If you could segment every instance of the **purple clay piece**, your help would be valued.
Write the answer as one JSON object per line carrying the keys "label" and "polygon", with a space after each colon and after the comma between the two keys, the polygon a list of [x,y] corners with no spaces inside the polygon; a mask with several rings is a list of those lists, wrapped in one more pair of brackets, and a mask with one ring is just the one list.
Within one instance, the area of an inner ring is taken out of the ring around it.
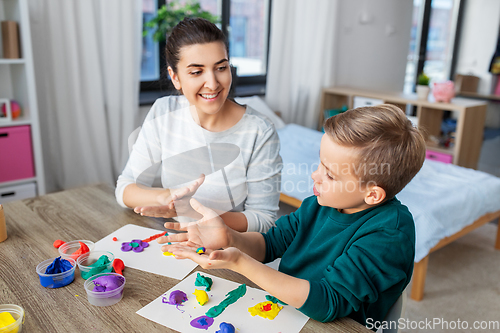
{"label": "purple clay piece", "polygon": [[110,275],[106,276],[101,276],[92,281],[93,282],[95,286],[93,291],[99,292],[110,291],[119,288],[123,283],[123,278],[118,276]]}
{"label": "purple clay piece", "polygon": [[213,318],[203,315],[192,320],[190,323],[191,326],[200,329],[204,329],[206,330],[213,324],[214,320]]}
{"label": "purple clay piece", "polygon": [[143,248],[145,248],[149,247],[149,243],[147,242],[142,242],[142,244],[141,244]]}
{"label": "purple clay piece", "polygon": [[143,251],[143,247],[140,246],[132,248],[132,251],[138,253]]}
{"label": "purple clay piece", "polygon": [[127,252],[132,250],[132,245],[131,247],[130,243],[122,243],[122,245],[121,249],[123,252]]}
{"label": "purple clay piece", "polygon": [[165,303],[173,305],[182,305],[183,302],[187,301],[187,296],[184,292],[179,290],[175,290],[170,293],[169,300],[167,301],[165,301],[166,297],[163,297],[163,298],[162,302]]}

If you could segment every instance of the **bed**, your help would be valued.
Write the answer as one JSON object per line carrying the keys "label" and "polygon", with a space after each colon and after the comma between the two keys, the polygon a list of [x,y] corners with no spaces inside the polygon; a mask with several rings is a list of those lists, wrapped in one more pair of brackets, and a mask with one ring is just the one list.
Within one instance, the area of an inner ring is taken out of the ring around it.
{"label": "bed", "polygon": [[[415,219],[416,231],[416,251],[410,298],[418,301],[423,300],[426,273],[430,254],[479,227],[500,217],[500,178],[478,171],[444,163],[426,160],[421,170],[415,177],[396,197],[407,206]],[[295,207],[299,207],[302,200],[309,196],[313,195],[311,174],[318,166],[320,141],[324,133],[294,124],[285,124],[258,96],[249,98],[237,99],[237,103],[249,105],[269,117],[275,125],[281,142],[281,154],[283,161],[281,196],[281,201]],[[498,228],[495,248],[500,250],[500,228]]]}

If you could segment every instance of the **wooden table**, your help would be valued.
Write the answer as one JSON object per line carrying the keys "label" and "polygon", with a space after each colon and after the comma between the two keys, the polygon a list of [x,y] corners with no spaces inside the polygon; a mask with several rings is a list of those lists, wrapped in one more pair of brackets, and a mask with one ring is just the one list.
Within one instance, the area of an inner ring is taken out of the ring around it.
{"label": "wooden table", "polygon": [[[77,272],[73,283],[61,288],[48,289],[41,286],[35,268],[43,260],[56,257],[59,253],[52,245],[56,239],[69,240],[86,239],[96,242],[112,232],[127,224],[135,224],[140,226],[159,229],[164,228],[157,220],[137,215],[130,210],[121,208],[116,202],[114,196],[114,189],[106,185],[95,185],[42,196],[32,199],[11,202],[4,205],[7,227],[8,239],[0,244],[0,304],[16,304],[23,307],[26,314],[23,332],[176,332],[168,328],[137,315],[137,311],[177,284],[178,280],[133,269],[127,267],[124,273],[127,279],[123,299],[115,305],[106,307],[97,307],[89,304],[83,285],[84,281]],[[301,332],[319,333],[324,332],[373,332],[349,318],[343,318],[330,323],[321,323],[310,319]],[[258,287],[239,274],[226,270],[210,270],[210,274],[254,287]],[[198,266],[195,270],[205,271]]]}

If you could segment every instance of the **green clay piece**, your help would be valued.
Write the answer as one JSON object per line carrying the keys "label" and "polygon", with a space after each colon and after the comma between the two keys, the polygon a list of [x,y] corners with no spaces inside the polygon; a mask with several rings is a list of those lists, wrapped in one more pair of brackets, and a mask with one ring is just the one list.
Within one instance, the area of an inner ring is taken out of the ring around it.
{"label": "green clay piece", "polygon": [[225,308],[231,304],[235,303],[238,299],[245,295],[246,291],[246,284],[242,284],[237,288],[231,291],[226,294],[227,297],[221,302],[218,305],[214,306],[207,311],[205,315],[209,317],[214,318],[221,314],[225,309]]}
{"label": "green clay piece", "polygon": [[172,245],[171,242],[168,242],[167,245]]}
{"label": "green clay piece", "polygon": [[281,301],[277,298],[273,296],[269,295],[266,295],[265,297],[267,300],[272,302],[276,304],[279,303],[285,305],[289,305]]}
{"label": "green clay piece", "polygon": [[197,277],[195,281],[195,286],[203,287],[207,288],[204,290],[209,291],[210,291],[213,283],[212,279],[204,276],[199,273],[197,273]]}
{"label": "green clay piece", "polygon": [[103,255],[95,262],[87,267],[91,267],[90,271],[87,272],[81,271],[81,275],[85,280],[97,274],[102,273],[111,272],[112,270],[112,266],[110,266],[111,261],[109,260],[108,256],[104,255]]}
{"label": "green clay piece", "polygon": [[164,236],[168,236],[169,235],[168,232],[167,233],[166,231]]}
{"label": "green clay piece", "polygon": [[131,242],[130,245],[131,247],[135,248],[139,246],[139,244],[135,242]]}

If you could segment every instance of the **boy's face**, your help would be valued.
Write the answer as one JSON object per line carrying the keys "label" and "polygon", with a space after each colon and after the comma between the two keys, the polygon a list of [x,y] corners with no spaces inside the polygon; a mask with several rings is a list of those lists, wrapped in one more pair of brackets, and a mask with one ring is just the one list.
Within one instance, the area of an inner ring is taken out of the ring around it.
{"label": "boy's face", "polygon": [[337,209],[343,213],[350,214],[361,211],[371,206],[364,201],[369,192],[365,186],[361,186],[359,178],[355,175],[354,170],[359,167],[356,161],[357,153],[355,149],[342,146],[336,143],[325,133],[322,138],[320,152],[320,163],[317,170],[311,175],[314,182],[314,192],[320,205],[332,207]]}

